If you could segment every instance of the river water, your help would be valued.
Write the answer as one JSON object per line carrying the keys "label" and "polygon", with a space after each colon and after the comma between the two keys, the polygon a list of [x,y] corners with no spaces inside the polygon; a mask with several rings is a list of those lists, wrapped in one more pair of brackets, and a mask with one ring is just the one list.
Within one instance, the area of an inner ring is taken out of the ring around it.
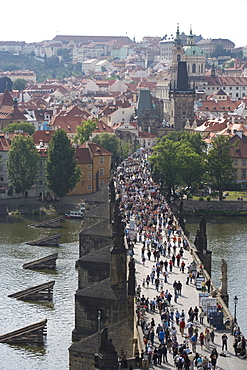
{"label": "river water", "polygon": [[[218,217],[216,218],[207,218],[207,233],[208,249],[212,251],[212,280],[217,288],[220,287],[221,267],[221,259],[224,258],[226,260],[228,268],[228,283],[229,307],[232,314],[234,317],[234,304],[233,299],[235,295],[238,297],[238,301],[236,309],[237,316],[237,320],[244,335],[247,337],[247,323],[246,316],[247,294],[246,286],[247,274],[247,217]],[[196,232],[199,227],[200,217],[186,217],[186,227],[190,232],[190,241],[193,245],[195,238]]]}
{"label": "river water", "polygon": [[[34,218],[21,216],[0,217],[0,246],[1,250],[0,267],[0,335],[37,322],[47,318],[47,334],[45,345],[40,347],[34,346],[24,346],[4,344],[0,344],[0,370],[26,370],[56,369],[63,370],[68,369],[68,348],[71,343],[71,334],[74,327],[74,295],[78,285],[78,277],[74,262],[78,259],[79,251],[79,242],[80,220],[66,220],[61,223],[61,228],[51,229],[45,229],[29,227],[30,224],[41,221],[38,217]],[[27,302],[8,297],[8,295],[30,287],[51,281],[55,280],[53,292],[53,301],[48,303]],[[58,252],[57,269],[52,272],[38,272],[34,270],[26,270],[22,269],[22,264]],[[55,247],[28,246],[26,242],[61,231],[60,245]]]}
{"label": "river water", "polygon": [[[0,267],[0,335],[48,318],[47,337],[43,347],[0,344],[0,370],[68,370],[68,349],[71,343],[71,334],[74,327],[74,295],[77,288],[78,277],[74,262],[78,259],[79,250],[78,243],[80,227],[80,221],[74,220],[65,220],[61,225],[61,229],[37,229],[27,226],[33,223],[41,221],[40,217],[33,218],[26,216],[0,217],[0,246],[1,250]],[[228,264],[229,307],[234,314],[233,296],[238,295],[237,318],[243,332],[247,336],[247,327],[245,309],[247,298],[245,284],[247,277],[247,217],[239,218],[212,218],[207,220],[208,249],[213,250],[212,265],[212,278],[216,286],[220,287],[221,258],[225,259]],[[7,297],[10,294],[55,279],[53,302],[48,303],[26,302]],[[23,264],[56,252],[58,251],[57,270],[53,272],[40,272],[22,269]],[[58,232],[62,233],[59,247],[48,247],[30,246],[25,243],[43,236]],[[186,227],[190,232],[190,241],[193,243],[200,219],[193,217],[187,217]]]}

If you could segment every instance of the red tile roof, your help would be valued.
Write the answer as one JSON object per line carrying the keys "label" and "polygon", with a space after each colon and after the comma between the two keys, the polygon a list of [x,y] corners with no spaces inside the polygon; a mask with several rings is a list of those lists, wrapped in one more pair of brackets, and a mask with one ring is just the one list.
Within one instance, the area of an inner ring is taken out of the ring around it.
{"label": "red tile roof", "polygon": [[[231,138],[230,141],[231,146],[230,149],[230,154],[232,158],[247,158],[247,136],[243,135],[242,138],[242,140],[237,134]],[[236,144],[237,142],[237,146],[235,146]]]}
{"label": "red tile roof", "polygon": [[104,121],[99,121],[98,120],[97,125],[96,129],[92,132],[95,134],[98,134],[106,132],[107,133],[114,133],[114,130],[103,122]]}
{"label": "red tile roof", "polygon": [[78,160],[78,164],[91,164],[93,163],[93,159],[91,157],[89,148],[84,147],[86,148],[80,146],[76,148],[75,158]]}
{"label": "red tile roof", "polygon": [[113,154],[111,153],[98,144],[91,142],[85,142],[79,147],[82,148],[89,148],[93,156],[108,156]]}
{"label": "red tile roof", "polygon": [[55,128],[53,129],[60,128],[64,130],[68,133],[76,133],[76,129],[82,122],[87,120],[90,116],[90,112],[89,114],[86,110],[81,110],[79,107],[75,106],[71,106],[70,108],[64,111],[63,110],[58,113],[58,114],[54,116],[50,124],[50,125]]}
{"label": "red tile roof", "polygon": [[53,130],[37,130],[32,134],[33,140],[35,144],[35,145],[39,145],[41,141],[42,142],[45,144],[48,144],[50,141],[55,131]]}

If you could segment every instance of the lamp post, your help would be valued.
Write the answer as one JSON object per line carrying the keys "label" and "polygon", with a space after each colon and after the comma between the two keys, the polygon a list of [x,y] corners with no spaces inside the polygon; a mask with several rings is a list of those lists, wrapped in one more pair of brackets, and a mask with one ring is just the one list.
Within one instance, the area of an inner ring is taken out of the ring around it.
{"label": "lamp post", "polygon": [[101,345],[100,341],[100,337],[101,323],[101,311],[98,311],[98,351],[99,353],[100,345]]}
{"label": "lamp post", "polygon": [[237,323],[236,310],[237,305],[238,301],[238,298],[235,294],[234,300],[233,298],[234,304],[234,322]]}

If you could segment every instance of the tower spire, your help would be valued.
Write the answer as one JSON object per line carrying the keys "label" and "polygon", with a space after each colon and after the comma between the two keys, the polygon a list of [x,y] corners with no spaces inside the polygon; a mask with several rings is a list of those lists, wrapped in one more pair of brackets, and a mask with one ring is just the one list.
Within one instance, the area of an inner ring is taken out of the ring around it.
{"label": "tower spire", "polygon": [[177,23],[177,25],[176,38],[174,39],[175,45],[181,45],[182,43],[182,41],[180,37],[179,23]]}

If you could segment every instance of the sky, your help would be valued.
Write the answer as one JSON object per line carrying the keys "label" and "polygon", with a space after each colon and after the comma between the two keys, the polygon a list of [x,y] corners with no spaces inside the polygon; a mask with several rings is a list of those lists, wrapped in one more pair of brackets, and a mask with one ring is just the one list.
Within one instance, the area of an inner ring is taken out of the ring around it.
{"label": "sky", "polygon": [[141,41],[144,36],[162,36],[176,33],[177,24],[179,24],[180,31],[189,34],[191,26],[193,34],[200,35],[204,38],[227,38],[234,42],[236,47],[247,45],[246,19],[247,9],[247,0],[222,1],[212,0],[203,1],[193,0],[175,0],[171,1],[163,0],[150,1],[130,0],[119,1],[111,0],[77,1],[79,0],[61,1],[42,0],[38,2],[29,0],[3,1],[1,6],[0,41],[13,41],[38,42],[52,39],[57,35],[88,35],[129,36],[132,40],[135,36],[136,41]]}

